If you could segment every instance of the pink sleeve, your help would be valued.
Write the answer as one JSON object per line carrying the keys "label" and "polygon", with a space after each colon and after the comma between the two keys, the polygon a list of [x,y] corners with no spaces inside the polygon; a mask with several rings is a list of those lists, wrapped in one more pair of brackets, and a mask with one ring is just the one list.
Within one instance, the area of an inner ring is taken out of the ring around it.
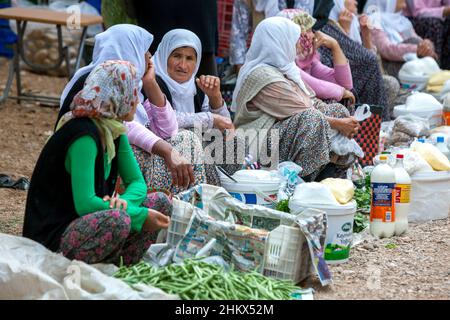
{"label": "pink sleeve", "polygon": [[410,7],[410,11],[413,17],[428,17],[443,18],[444,8],[444,6],[442,6],[441,1],[413,0],[415,1],[410,1],[412,2],[412,6],[408,6]]}
{"label": "pink sleeve", "polygon": [[411,44],[395,44],[390,41],[386,33],[379,29],[373,29],[372,32],[372,38],[373,42],[377,48],[378,51],[384,59],[391,61],[403,62],[404,60],[403,56],[408,53],[417,53],[417,45]]}
{"label": "pink sleeve", "polygon": [[136,121],[128,122],[126,124],[128,131],[127,133],[130,144],[134,145],[144,150],[149,153],[153,153],[152,152],[153,147],[157,141],[158,142],[161,138],[140,123]]}
{"label": "pink sleeve", "polygon": [[145,101],[143,105],[147,113],[149,120],[149,124],[150,130],[163,139],[167,139],[172,137],[178,133],[178,124],[176,114],[171,105],[169,101],[166,98],[166,105],[163,107],[158,107],[152,104],[147,100]]}
{"label": "pink sleeve", "polygon": [[337,101],[341,101],[344,93],[344,88],[334,83],[318,79],[312,76],[304,71],[300,69],[302,79],[315,91],[316,95],[319,99],[332,99]]}
{"label": "pink sleeve", "polygon": [[318,57],[313,60],[311,71],[311,75],[316,78],[329,82],[336,84],[348,90],[353,90],[353,83],[351,71],[350,66],[348,63],[344,65],[338,65],[334,66],[334,69],[330,68],[326,66],[321,63]]}

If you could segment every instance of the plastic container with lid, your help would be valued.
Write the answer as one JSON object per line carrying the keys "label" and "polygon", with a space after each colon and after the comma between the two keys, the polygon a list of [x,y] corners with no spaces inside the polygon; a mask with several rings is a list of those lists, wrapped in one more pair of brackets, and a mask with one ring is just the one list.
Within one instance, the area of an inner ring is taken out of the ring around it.
{"label": "plastic container with lid", "polygon": [[410,208],[411,190],[411,179],[408,173],[405,169],[403,164],[404,156],[403,154],[397,154],[397,160],[395,165],[394,170],[396,182],[395,191],[396,191],[395,198],[395,235],[398,236],[404,234],[408,229],[408,216]]}
{"label": "plastic container with lid", "polygon": [[396,183],[395,172],[387,163],[388,157],[384,155],[380,157],[380,164],[376,166],[371,175],[371,183],[372,195],[370,219],[370,231],[372,235],[381,238],[389,238],[395,235],[395,189]]}
{"label": "plastic container with lid", "polygon": [[281,184],[281,180],[277,172],[273,172],[264,170],[240,170],[232,176],[237,182],[237,183],[233,181],[222,173],[220,173],[220,178],[222,186],[235,198],[247,204],[261,205],[273,208],[277,200],[278,193]]}
{"label": "plastic container with lid", "polygon": [[445,140],[445,137],[441,136],[438,136],[436,142],[437,140],[436,146],[439,150],[440,151],[450,160],[450,151]]}

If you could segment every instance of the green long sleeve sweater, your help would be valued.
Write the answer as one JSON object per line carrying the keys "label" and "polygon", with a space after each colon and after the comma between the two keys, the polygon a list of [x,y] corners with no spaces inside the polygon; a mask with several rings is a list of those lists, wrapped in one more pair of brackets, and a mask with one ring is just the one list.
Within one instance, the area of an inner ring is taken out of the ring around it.
{"label": "green long sleeve sweater", "polygon": [[[72,189],[75,208],[78,214],[82,216],[99,211],[110,210],[109,201],[104,201],[95,194],[95,162],[98,151],[94,139],[90,136],[83,136],[75,141],[70,147],[66,156],[65,165],[66,170],[71,176]],[[118,159],[118,172],[124,183],[126,188],[125,193],[119,197],[127,201],[128,207],[126,211],[131,220],[131,232],[140,232],[144,222],[148,215],[148,209],[141,206],[145,199],[147,194],[147,188],[143,177],[133,153],[126,135],[121,135],[119,149],[115,152]],[[105,154],[105,179],[108,179],[111,169],[111,164],[108,163]]]}

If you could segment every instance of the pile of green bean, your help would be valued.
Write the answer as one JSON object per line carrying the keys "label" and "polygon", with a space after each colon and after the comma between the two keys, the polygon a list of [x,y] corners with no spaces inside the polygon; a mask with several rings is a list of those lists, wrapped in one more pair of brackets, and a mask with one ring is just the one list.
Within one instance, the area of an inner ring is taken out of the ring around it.
{"label": "pile of green bean", "polygon": [[139,283],[150,285],[158,288],[169,294],[173,294],[177,295],[184,300],[292,300],[291,294],[301,289],[290,281],[283,281],[270,278],[256,272],[247,273],[243,273],[232,270],[227,273],[221,266],[206,263],[198,260],[186,260],[183,265],[173,264],[163,268],[157,268],[143,262],[131,267],[122,267],[115,273],[115,277],[122,280],[132,286]]}

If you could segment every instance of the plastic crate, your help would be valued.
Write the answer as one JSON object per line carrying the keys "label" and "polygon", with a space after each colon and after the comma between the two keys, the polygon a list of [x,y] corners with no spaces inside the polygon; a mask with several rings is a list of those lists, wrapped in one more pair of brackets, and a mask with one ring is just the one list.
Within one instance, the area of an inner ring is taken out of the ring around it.
{"label": "plastic crate", "polygon": [[170,224],[168,230],[167,239],[166,243],[170,245],[175,248],[184,236],[186,232],[192,216],[194,208],[191,204],[181,201],[177,199],[173,199],[173,210]]}
{"label": "plastic crate", "polygon": [[282,280],[291,280],[298,284],[309,276],[310,273],[311,259],[307,242],[305,237],[299,228],[281,225],[270,233],[267,241],[264,262],[263,274],[269,277]]}
{"label": "plastic crate", "polygon": [[218,10],[218,25],[219,39],[218,52],[218,56],[222,57],[226,57],[229,55],[229,51],[231,35],[231,31],[233,10],[233,0],[217,0]]}

